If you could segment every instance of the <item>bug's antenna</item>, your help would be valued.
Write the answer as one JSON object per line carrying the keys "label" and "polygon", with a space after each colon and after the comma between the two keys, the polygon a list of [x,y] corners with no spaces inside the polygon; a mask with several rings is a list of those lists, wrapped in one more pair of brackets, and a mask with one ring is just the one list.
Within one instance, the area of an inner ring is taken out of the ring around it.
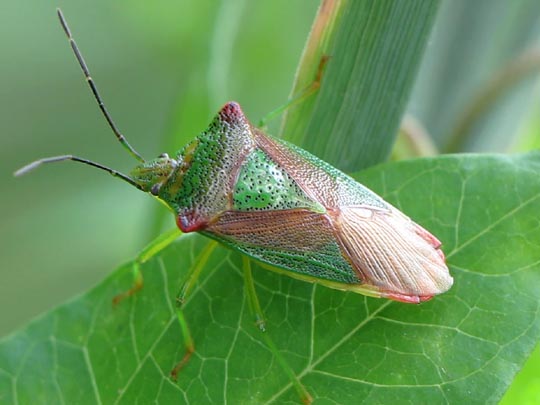
{"label": "bug's antenna", "polygon": [[57,7],[57,13],[62,27],[69,41],[71,47],[83,72],[87,82],[102,112],[110,127],[116,136],[118,140],[122,145],[134,158],[143,163],[145,162],[144,158],[131,146],[116,126],[105,106],[94,82],[90,74],[89,70],[79,49],[73,37],[61,10]]}
{"label": "bug's antenna", "polygon": [[86,159],[71,155],[61,155],[63,156],[58,156],[40,159],[33,162],[25,166],[18,170],[13,174],[16,176],[20,176],[25,174],[37,168],[43,164],[58,162],[69,160],[78,162],[86,164],[97,168],[103,170],[107,172],[113,176],[121,179],[134,186],[140,190],[144,191],[142,187],[138,184],[130,177],[115,170],[95,162]]}

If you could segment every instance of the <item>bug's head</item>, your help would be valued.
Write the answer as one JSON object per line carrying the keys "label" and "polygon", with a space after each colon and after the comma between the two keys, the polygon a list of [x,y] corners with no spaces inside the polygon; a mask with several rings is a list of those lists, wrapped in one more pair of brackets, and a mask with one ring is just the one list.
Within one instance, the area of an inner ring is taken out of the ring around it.
{"label": "bug's head", "polygon": [[162,153],[158,158],[144,162],[136,166],[130,173],[130,177],[139,187],[143,191],[148,192],[157,197],[161,188],[167,181],[178,166],[177,160],[170,158],[166,153]]}

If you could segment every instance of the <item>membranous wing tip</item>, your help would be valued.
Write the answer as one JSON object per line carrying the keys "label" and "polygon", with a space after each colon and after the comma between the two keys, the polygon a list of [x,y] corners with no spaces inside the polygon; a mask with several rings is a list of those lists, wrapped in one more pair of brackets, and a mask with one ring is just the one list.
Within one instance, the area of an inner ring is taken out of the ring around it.
{"label": "membranous wing tip", "polygon": [[338,231],[341,241],[354,267],[358,271],[363,282],[377,290],[379,296],[404,302],[415,303],[426,301],[448,290],[453,285],[453,280],[449,273],[441,247],[441,243],[436,237],[392,206],[388,210],[363,206],[350,206],[339,209]]}

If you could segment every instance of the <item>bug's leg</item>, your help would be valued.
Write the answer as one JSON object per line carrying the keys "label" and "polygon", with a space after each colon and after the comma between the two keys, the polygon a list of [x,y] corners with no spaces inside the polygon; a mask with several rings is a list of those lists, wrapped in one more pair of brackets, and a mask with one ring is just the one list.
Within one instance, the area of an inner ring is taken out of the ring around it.
{"label": "bug's leg", "polygon": [[292,97],[286,102],[260,119],[259,124],[259,128],[265,130],[268,122],[280,115],[289,108],[302,102],[315,93],[319,89],[321,82],[325,66],[329,59],[329,56],[323,55],[320,60],[316,75],[312,83],[308,86]]}
{"label": "bug's leg", "polygon": [[260,331],[266,344],[275,357],[278,362],[291,381],[301,399],[304,404],[310,404],[313,399],[279,351],[266,332],[266,326],[263,313],[256,293],[254,281],[251,269],[251,264],[249,258],[243,256],[243,268],[246,294],[249,302],[249,306],[255,318],[255,323]]}
{"label": "bug's leg", "polygon": [[134,280],[133,286],[128,290],[115,296],[113,299],[114,306],[124,299],[133,295],[143,287],[143,278],[140,266],[169,245],[183,233],[179,229],[175,228],[159,236],[147,245],[139,254],[136,258],[133,263],[132,269]]}
{"label": "bug's leg", "polygon": [[179,292],[176,297],[176,301],[177,307],[181,307],[184,303],[195,284],[201,272],[218,243],[212,240],[201,252],[197,260],[197,264],[191,268],[186,276],[181,288]]}
{"label": "bug's leg", "polygon": [[182,309],[178,305],[176,309],[176,314],[181,328],[184,341],[185,349],[185,353],[183,357],[174,367],[171,371],[170,374],[172,380],[176,381],[178,377],[178,374],[183,367],[188,363],[191,357],[195,350],[193,338],[192,337]]}
{"label": "bug's leg", "polygon": [[188,362],[195,350],[193,339],[183,312],[182,307],[195,284],[202,270],[205,266],[211,254],[217,245],[217,242],[212,241],[203,249],[196,262],[196,265],[192,267],[186,276],[185,280],[179,292],[176,297],[176,313],[182,332],[185,348],[185,353],[182,359],[175,365],[170,374],[172,379],[176,381],[180,371]]}
{"label": "bug's leg", "polygon": [[250,309],[255,318],[255,324],[262,332],[266,332],[266,326],[263,313],[256,293],[254,281],[251,269],[251,263],[247,257],[243,257],[243,269],[244,273],[245,289]]}

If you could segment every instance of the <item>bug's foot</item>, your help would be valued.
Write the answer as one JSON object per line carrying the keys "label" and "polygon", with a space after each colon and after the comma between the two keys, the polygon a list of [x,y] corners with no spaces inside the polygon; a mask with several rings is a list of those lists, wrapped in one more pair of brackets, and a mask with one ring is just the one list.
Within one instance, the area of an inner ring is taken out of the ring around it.
{"label": "bug's foot", "polygon": [[257,317],[256,321],[255,322],[256,327],[262,332],[265,332],[266,330],[266,324],[264,319]]}
{"label": "bug's foot", "polygon": [[115,296],[112,301],[113,305],[114,306],[118,305],[120,302],[129,297],[130,297],[135,294],[142,289],[143,285],[142,281],[140,282],[136,282],[133,286],[133,287],[126,291]]}
{"label": "bug's foot", "polygon": [[171,370],[170,375],[171,379],[176,382],[178,378],[178,375],[181,370],[189,361],[191,357],[194,352],[194,347],[192,346],[187,348],[186,347],[186,352],[184,356],[180,362],[176,364],[176,366]]}
{"label": "bug's foot", "polygon": [[181,309],[186,301],[184,296],[179,296],[181,295],[177,296],[175,300],[175,304],[178,309]]}

